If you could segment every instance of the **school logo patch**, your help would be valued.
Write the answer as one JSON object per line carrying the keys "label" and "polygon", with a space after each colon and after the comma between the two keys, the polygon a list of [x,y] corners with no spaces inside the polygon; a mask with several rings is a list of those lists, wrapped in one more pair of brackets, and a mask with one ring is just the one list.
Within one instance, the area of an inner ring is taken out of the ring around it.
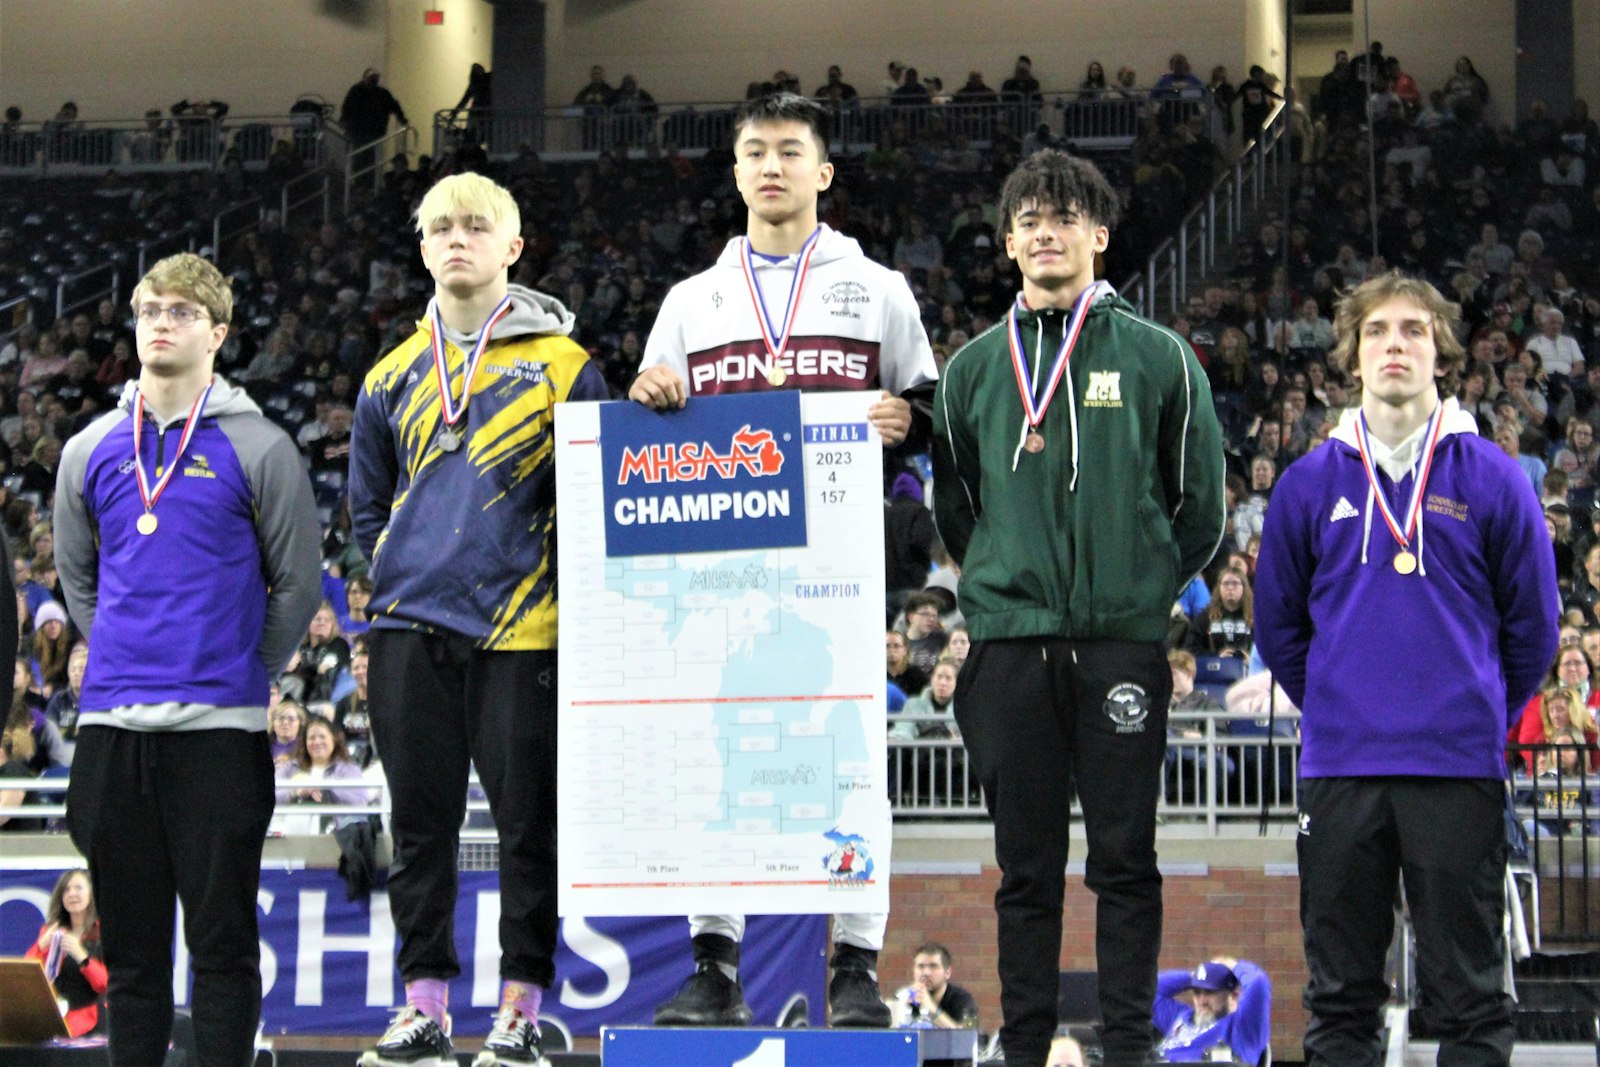
{"label": "school logo patch", "polygon": [[1091,371],[1089,384],[1085,396],[1084,403],[1086,407],[1122,407],[1122,400],[1120,389],[1120,371]]}
{"label": "school logo patch", "polygon": [[1150,712],[1150,699],[1148,693],[1141,686],[1131,683],[1122,683],[1113,687],[1108,693],[1103,706],[1105,713],[1116,725],[1116,733],[1144,732],[1144,723]]}

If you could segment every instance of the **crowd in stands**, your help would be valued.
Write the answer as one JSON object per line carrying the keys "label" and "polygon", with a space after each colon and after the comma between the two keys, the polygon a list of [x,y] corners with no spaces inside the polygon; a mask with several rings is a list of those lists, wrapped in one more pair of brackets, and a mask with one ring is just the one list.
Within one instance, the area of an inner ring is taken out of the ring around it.
{"label": "crowd in stands", "polygon": [[[1322,441],[1357,400],[1348,372],[1329,363],[1333,309],[1344,287],[1393,267],[1426,277],[1460,302],[1467,353],[1460,403],[1524,468],[1544,499],[1575,636],[1562,653],[1584,657],[1583,706],[1600,703],[1587,681],[1600,650],[1600,510],[1596,510],[1600,370],[1600,131],[1581,99],[1560,119],[1538,105],[1514,122],[1492,122],[1491,88],[1463,56],[1445,83],[1426,89],[1377,43],[1353,59],[1340,52],[1310,106],[1290,102],[1294,194],[1287,218],[1269,215],[1234,247],[1231,264],[1169,319],[1205,365],[1226,438],[1230,522],[1216,559],[1175,604],[1170,646],[1193,657],[1247,660],[1252,650],[1252,577],[1264,517],[1282,469]],[[353,400],[367,366],[414,329],[431,292],[408,213],[434,179],[464,169],[486,169],[518,197],[527,244],[512,279],[555,295],[576,315],[575,338],[593,354],[618,397],[627,389],[666,288],[710,263],[744,219],[727,150],[691,159],[668,143],[609,148],[580,163],[549,163],[530,148],[494,164],[471,138],[433,158],[397,162],[382,189],[342,219],[291,228],[275,216],[211,253],[233,281],[237,314],[217,366],[300,443],[325,527],[326,603],[274,697],[275,752],[286,777],[343,760],[362,768],[373,758],[365,707],[365,608],[371,589],[343,507]],[[61,443],[115,403],[138,371],[128,307],[108,299],[88,309],[20,326],[0,348],[0,515],[23,602],[18,695],[4,728],[7,764],[37,772],[69,764],[84,657],[54,574],[49,513]],[[822,218],[908,278],[940,361],[1003,316],[1018,287],[994,203],[999,180],[1039,139],[999,123],[982,143],[938,122],[895,122],[869,151],[835,156],[839,173],[821,203]],[[1221,67],[1203,82],[1177,54],[1153,91],[1156,99],[1211,100],[1189,116],[1151,106],[1131,151],[1101,161],[1118,186],[1129,221],[1114,239],[1105,272],[1115,283],[1171,225],[1173,206],[1208,189],[1235,136],[1254,136],[1276,102],[1276,80],[1258,67],[1236,88]],[[953,599],[955,576],[926,514],[926,467],[890,471],[888,661],[895,738],[954,738],[953,686],[968,644]],[[37,248],[62,214],[83,218],[109,244],[211,217],[238,193],[226,172],[11,185],[0,197],[0,295],[27,290]],[[896,62],[882,83],[859,90],[834,66],[814,94],[843,107],[863,96],[975,102],[1034,99],[1041,88],[1025,55],[997,91],[975,70],[954,93]],[[596,66],[575,107],[656,106],[631,77],[614,89]],[[1565,727],[1532,705],[1510,740],[1537,744],[1572,728],[1595,743],[1581,712]],[[1090,63],[1079,90],[1095,99],[1136,92],[1137,73]],[[308,725],[330,723],[328,755],[307,750]],[[798,86],[798,76],[781,71],[752,89]],[[1563,672],[1558,660],[1550,684],[1572,689]]]}

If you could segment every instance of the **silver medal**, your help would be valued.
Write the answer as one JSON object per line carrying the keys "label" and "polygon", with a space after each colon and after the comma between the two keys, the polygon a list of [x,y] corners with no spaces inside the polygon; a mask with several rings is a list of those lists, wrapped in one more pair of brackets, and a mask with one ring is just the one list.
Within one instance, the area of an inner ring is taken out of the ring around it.
{"label": "silver medal", "polygon": [[446,428],[439,433],[437,439],[439,446],[444,452],[453,453],[461,446],[461,435],[454,430]]}

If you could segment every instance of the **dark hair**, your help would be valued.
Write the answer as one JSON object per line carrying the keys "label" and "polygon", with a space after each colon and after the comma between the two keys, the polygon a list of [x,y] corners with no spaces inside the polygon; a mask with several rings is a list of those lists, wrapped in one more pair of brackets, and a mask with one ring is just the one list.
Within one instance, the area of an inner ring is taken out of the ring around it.
{"label": "dark hair", "polygon": [[827,162],[829,137],[827,111],[815,101],[794,93],[780,92],[748,99],[739,109],[734,126],[734,142],[736,146],[747,125],[792,121],[802,123],[809,127],[818,148],[820,161]]}
{"label": "dark hair", "polygon": [[951,955],[947,947],[941,943],[931,941],[922,944],[914,952],[913,956],[930,955],[937,955],[941,960],[942,965],[946,968],[950,968],[952,960]]}
{"label": "dark hair", "polygon": [[933,607],[943,615],[942,607],[943,603],[939,595],[923,591],[911,594],[904,602],[903,607],[904,613],[908,618],[917,611],[926,607]]}
{"label": "dark hair", "polygon": [[1071,209],[1085,216],[1094,224],[1113,228],[1118,221],[1119,201],[1113,188],[1094,164],[1056,149],[1044,149],[1023,161],[1006,179],[1001,190],[999,208],[1005,232],[1010,232],[1015,216],[1025,204],[1032,202],[1052,206],[1060,211]]}
{"label": "dark hair", "polygon": [[62,873],[53,889],[46,908],[46,923],[54,923],[70,933],[72,926],[72,920],[64,905],[64,897],[68,884],[73,877],[81,875],[90,887],[89,905],[86,909],[86,931],[83,942],[97,942],[100,936],[98,911],[93,892],[93,887],[88,870],[84,868],[73,868]]}
{"label": "dark hair", "polygon": [[294,757],[294,762],[303,770],[309,770],[312,764],[307,745],[308,732],[314,727],[323,727],[329,731],[333,746],[329,759],[329,765],[351,761],[344,732],[338,724],[329,718],[318,715],[309,715],[297,741]]}

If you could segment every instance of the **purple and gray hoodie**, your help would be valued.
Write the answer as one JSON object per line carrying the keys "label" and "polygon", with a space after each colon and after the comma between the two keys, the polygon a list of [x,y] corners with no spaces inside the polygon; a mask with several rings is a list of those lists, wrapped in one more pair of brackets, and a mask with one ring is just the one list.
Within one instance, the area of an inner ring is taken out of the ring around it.
{"label": "purple and gray hoodie", "polygon": [[[90,641],[78,723],[150,731],[226,728],[265,731],[269,682],[293,653],[320,601],[320,534],[308,479],[292,440],[265,418],[245,394],[218,377],[182,462],[154,508],[160,526],[148,537],[134,527],[144,510],[134,472],[132,407],[135,385],[130,382],[119,405],[66,443],[57,477],[54,519],[57,566],[71,616]],[[146,471],[152,474],[179,444],[187,411],[162,426],[148,413],[142,443]]]}
{"label": "purple and gray hoodie", "polygon": [[[1303,714],[1301,774],[1306,777],[1406,775],[1471,778],[1504,778],[1504,735],[1548,668],[1555,649],[1560,609],[1553,554],[1538,500],[1517,463],[1475,433],[1473,420],[1452,399],[1443,402],[1443,426],[1413,547],[1420,567],[1404,576],[1392,567],[1398,547],[1376,507],[1355,441],[1355,420],[1347,418],[1327,443],[1289,466],[1274,492],[1265,523],[1255,591],[1256,640],[1263,659]],[[1392,512],[1403,520],[1415,473],[1406,470],[1398,483],[1381,469],[1378,478]]]}

